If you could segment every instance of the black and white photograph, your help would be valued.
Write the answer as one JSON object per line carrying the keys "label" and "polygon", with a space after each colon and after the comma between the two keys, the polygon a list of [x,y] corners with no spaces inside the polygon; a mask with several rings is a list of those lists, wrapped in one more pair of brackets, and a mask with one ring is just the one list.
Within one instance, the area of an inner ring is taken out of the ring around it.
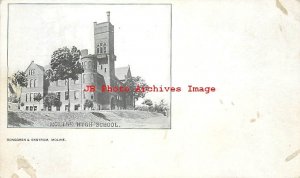
{"label": "black and white photograph", "polygon": [[8,127],[68,128],[170,128],[171,84],[171,4],[137,5],[71,4],[10,4],[9,9],[8,42]]}
{"label": "black and white photograph", "polygon": [[300,0],[127,0],[121,1],[101,0],[0,0],[0,178],[227,178],[300,178]]}

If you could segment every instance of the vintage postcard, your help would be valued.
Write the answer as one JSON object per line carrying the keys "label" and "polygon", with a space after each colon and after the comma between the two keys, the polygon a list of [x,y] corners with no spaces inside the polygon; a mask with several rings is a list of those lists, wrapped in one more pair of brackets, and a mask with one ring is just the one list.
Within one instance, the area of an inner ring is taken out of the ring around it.
{"label": "vintage postcard", "polygon": [[132,1],[64,0],[60,1],[46,0],[1,0],[0,39],[0,178],[97,178],[101,177],[132,178],[229,178],[300,178],[300,0],[232,0],[190,0],[184,1],[174,0],[148,1],[144,0]]}

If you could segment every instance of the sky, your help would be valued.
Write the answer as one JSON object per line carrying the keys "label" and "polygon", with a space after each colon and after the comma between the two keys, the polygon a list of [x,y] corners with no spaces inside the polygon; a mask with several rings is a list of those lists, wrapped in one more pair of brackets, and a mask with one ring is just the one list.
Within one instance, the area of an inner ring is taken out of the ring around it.
{"label": "sky", "polygon": [[[78,5],[65,5],[14,4],[9,6],[9,37],[8,66],[10,74],[18,70],[25,71],[31,61],[43,66],[49,64],[51,59],[51,54],[57,49],[64,46],[70,47],[74,45],[80,49],[88,49],[90,54],[94,54],[93,22],[101,23],[107,21],[106,12],[110,10],[110,20],[115,29],[115,55],[117,56],[116,67],[121,67],[130,65],[133,76],[140,76],[145,79],[148,85],[165,86],[170,86],[170,38],[171,18],[169,5],[153,5],[149,6],[141,5],[88,5],[84,4]],[[153,93],[146,96],[148,96],[156,101],[163,99],[169,100],[169,93]]]}

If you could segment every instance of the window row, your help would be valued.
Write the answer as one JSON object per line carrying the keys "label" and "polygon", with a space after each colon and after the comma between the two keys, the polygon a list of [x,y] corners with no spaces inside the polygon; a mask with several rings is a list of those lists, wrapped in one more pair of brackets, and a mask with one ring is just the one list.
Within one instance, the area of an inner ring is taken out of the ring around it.
{"label": "window row", "polygon": [[[57,81],[50,82],[50,86],[67,86],[68,84],[68,80],[63,81],[61,80]],[[76,80],[74,80],[70,79],[70,85],[73,84],[80,84],[80,79]]]}
{"label": "window row", "polygon": [[95,63],[92,61],[84,61],[86,62],[82,62],[82,64],[85,70],[86,69],[97,69],[97,67],[96,63]]}
{"label": "window row", "polygon": [[27,93],[25,96],[25,101],[27,102],[31,102],[36,101],[36,96],[41,93]]}
{"label": "window row", "polygon": [[[76,100],[80,98],[80,92],[78,91],[70,91],[71,96],[73,93],[73,97],[75,101]],[[69,100],[69,95],[67,91],[66,90],[64,97],[65,95],[64,100]],[[63,92],[56,92],[57,99],[58,98],[61,102],[61,93]]]}
{"label": "window row", "polygon": [[[78,105],[74,105],[74,110],[79,110],[80,106],[80,104],[76,104]],[[61,107],[64,107],[64,110],[67,111],[68,111],[69,105],[65,105]],[[47,109],[48,111],[52,111],[52,107],[50,105]],[[60,107],[55,107],[56,112],[57,111],[60,111],[61,110]]]}
{"label": "window row", "polygon": [[35,69],[31,69],[30,71],[29,69],[28,75],[34,75],[35,73]]}
{"label": "window row", "polygon": [[37,106],[26,106],[26,111],[30,111],[28,110],[33,111],[37,111]]}
{"label": "window row", "polygon": [[94,93],[90,93],[88,94],[85,92],[83,92],[83,99],[89,99],[94,100]]}
{"label": "window row", "polygon": [[102,42],[98,44],[96,48],[97,52],[97,54],[103,54],[107,52],[107,46],[105,42]]}
{"label": "window row", "polygon": [[37,87],[37,79],[30,79],[27,84],[27,87],[32,88],[33,87]]}

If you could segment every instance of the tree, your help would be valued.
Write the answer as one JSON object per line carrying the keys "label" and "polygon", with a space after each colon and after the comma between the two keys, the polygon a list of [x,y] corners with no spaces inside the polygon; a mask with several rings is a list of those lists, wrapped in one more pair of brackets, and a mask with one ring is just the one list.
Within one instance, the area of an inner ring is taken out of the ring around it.
{"label": "tree", "polygon": [[21,71],[17,71],[17,72],[13,74],[12,79],[12,84],[16,85],[14,86],[26,87],[28,83],[28,80],[26,76],[26,73]]}
{"label": "tree", "polygon": [[42,96],[39,92],[35,97],[34,95],[34,99],[33,97],[34,101],[36,101],[40,102],[40,99],[41,101],[43,97]]}
{"label": "tree", "polygon": [[[70,90],[69,92],[70,84],[70,79],[74,80],[78,80],[78,74],[82,74],[84,71],[82,66],[80,62],[79,61],[81,53],[80,52],[74,45],[70,51],[70,49],[66,47],[60,48],[53,52],[50,64],[51,68],[45,72],[47,77],[50,81],[67,80],[67,92],[70,97]],[[69,96],[68,103],[68,111],[70,111],[70,98]]]}
{"label": "tree", "polygon": [[84,106],[84,110],[86,108],[93,108],[93,102],[90,100],[85,100]]}
{"label": "tree", "polygon": [[40,102],[43,98],[41,94],[39,92],[35,97],[34,95],[34,99],[33,97],[34,101],[38,101],[40,105]]}
{"label": "tree", "polygon": [[[134,101],[134,109],[135,107],[135,101],[139,99],[140,98],[144,98],[146,93],[147,92],[136,91],[136,88],[139,87],[141,88],[144,87],[148,86],[145,81],[144,79],[143,79],[139,76],[135,77],[132,77],[127,79],[124,84],[126,86],[130,88],[129,92],[125,92],[126,97],[133,97]],[[125,105],[126,107],[126,102]]]}
{"label": "tree", "polygon": [[142,104],[144,104],[148,106],[148,112],[149,110],[152,111],[152,107],[153,103],[150,99],[145,99]]}
{"label": "tree", "polygon": [[[17,96],[18,94],[17,90],[20,90],[20,87],[26,87],[28,83],[28,80],[25,72],[19,71],[17,71],[17,72],[13,74],[11,79],[11,83],[8,84],[9,91],[11,92],[12,96],[8,98],[9,101],[15,103],[20,103],[20,96]],[[17,88],[14,89],[12,85],[13,85]],[[20,108],[20,105],[19,106]]]}
{"label": "tree", "polygon": [[162,101],[161,99],[159,105],[155,104],[155,108],[154,106],[156,112],[161,113],[163,113],[165,116],[167,113],[167,111],[169,108],[167,104],[168,103],[164,103],[166,102],[162,99]]}
{"label": "tree", "polygon": [[8,102],[17,103],[19,103],[19,101],[16,95],[15,94],[8,97]]}
{"label": "tree", "polygon": [[52,93],[47,94],[44,98],[44,102],[43,103],[45,108],[53,106],[58,107],[59,107],[63,104],[62,103],[59,99],[56,94]]}

